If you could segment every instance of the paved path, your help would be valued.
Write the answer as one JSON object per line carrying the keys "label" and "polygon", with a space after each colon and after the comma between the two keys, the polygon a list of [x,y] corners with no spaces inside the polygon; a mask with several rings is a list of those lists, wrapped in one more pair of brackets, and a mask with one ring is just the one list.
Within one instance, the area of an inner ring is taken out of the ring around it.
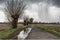
{"label": "paved path", "polygon": [[31,32],[27,38],[28,39],[57,39],[60,38],[52,34],[42,30],[38,28],[33,27]]}

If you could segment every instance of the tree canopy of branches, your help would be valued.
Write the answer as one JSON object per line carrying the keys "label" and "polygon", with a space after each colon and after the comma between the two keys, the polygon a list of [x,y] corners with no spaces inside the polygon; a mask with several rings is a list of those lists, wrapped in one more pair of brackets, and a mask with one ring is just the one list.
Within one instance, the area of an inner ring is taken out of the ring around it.
{"label": "tree canopy of branches", "polygon": [[24,21],[24,25],[32,24],[33,22],[33,18],[31,18],[25,17]]}
{"label": "tree canopy of branches", "polygon": [[30,18],[26,17],[24,19],[24,25],[28,25],[29,21],[29,19]]}
{"label": "tree canopy of branches", "polygon": [[18,20],[22,15],[24,11],[26,6],[22,0],[10,0],[6,2],[6,6],[5,11],[7,13],[5,13],[8,20],[14,29],[15,28],[17,27]]}
{"label": "tree canopy of branches", "polygon": [[33,21],[33,18],[30,18],[30,23],[34,22]]}

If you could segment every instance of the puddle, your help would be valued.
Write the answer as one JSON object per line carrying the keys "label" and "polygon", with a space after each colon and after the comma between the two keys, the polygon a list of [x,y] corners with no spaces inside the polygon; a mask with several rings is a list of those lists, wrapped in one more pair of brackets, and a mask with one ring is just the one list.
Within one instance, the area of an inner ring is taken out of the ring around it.
{"label": "puddle", "polygon": [[30,28],[26,28],[26,32],[25,33],[23,29],[18,35],[18,40],[24,40],[28,35],[32,29],[33,28],[28,27]]}

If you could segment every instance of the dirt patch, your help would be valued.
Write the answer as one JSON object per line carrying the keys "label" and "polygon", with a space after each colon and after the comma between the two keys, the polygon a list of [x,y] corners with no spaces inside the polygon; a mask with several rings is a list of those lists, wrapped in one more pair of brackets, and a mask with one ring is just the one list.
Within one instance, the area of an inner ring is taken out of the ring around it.
{"label": "dirt patch", "polygon": [[0,24],[0,30],[8,29],[12,27],[8,26],[8,24]]}

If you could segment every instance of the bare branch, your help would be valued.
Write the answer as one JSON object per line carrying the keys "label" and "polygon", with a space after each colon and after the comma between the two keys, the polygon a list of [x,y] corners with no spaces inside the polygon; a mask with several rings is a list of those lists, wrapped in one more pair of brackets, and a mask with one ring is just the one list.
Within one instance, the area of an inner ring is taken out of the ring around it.
{"label": "bare branch", "polygon": [[12,22],[12,25],[15,26],[16,26],[17,22],[18,22],[18,18],[22,15],[26,6],[23,1],[19,0],[9,0],[8,2],[7,0],[5,11],[7,12],[5,13],[7,18],[9,21],[10,22]]}

